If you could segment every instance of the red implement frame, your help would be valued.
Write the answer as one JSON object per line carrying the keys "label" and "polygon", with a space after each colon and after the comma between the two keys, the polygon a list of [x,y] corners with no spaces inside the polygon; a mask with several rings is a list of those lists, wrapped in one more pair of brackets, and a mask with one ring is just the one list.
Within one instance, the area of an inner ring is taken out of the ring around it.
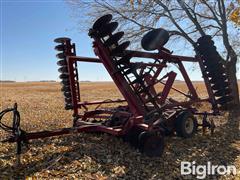
{"label": "red implement frame", "polygon": [[[52,131],[33,132],[22,135],[15,136],[9,139],[10,142],[19,142],[32,139],[82,132],[103,132],[118,136],[125,135],[133,126],[138,127],[144,130],[151,130],[154,124],[146,122],[146,117],[157,111],[146,111],[145,105],[150,100],[144,96],[137,97],[132,88],[130,88],[129,84],[118,71],[112,62],[112,60],[102,44],[102,43],[95,39],[94,44],[94,51],[100,58],[96,58],[82,57],[74,55],[70,55],[66,56],[67,65],[69,76],[72,103],[72,107],[74,120],[73,127]],[[184,61],[189,62],[198,62],[202,71],[204,71],[204,67],[201,59],[192,57],[180,56],[173,55],[165,51],[159,51],[159,53],[154,53],[135,51],[127,51],[125,52],[133,54],[133,57],[138,57],[159,60],[160,63],[131,62],[131,64],[136,65],[144,70],[146,67],[155,68],[155,74],[143,76],[148,88],[149,88],[149,93],[155,98],[158,111],[164,112],[175,108],[186,109],[190,110],[193,114],[200,115],[217,115],[218,111],[210,84],[207,78],[204,78],[209,97],[205,99],[200,99],[189,77],[183,64]],[[77,62],[102,63],[112,78],[122,95],[124,99],[101,101],[80,101],[80,94],[78,78],[76,79],[76,74]],[[164,67],[167,67],[167,63],[173,63],[177,65],[185,81],[188,88],[188,93],[183,92],[172,86],[176,77],[176,73],[172,71],[159,79],[158,78]],[[110,127],[106,124],[89,122],[89,119],[98,118],[107,120],[117,112],[119,119],[127,119],[126,122],[116,126]],[[208,102],[212,104],[213,112],[198,112],[192,105],[199,102]],[[99,105],[110,103],[123,103],[127,103],[127,105],[116,107],[118,108],[98,109],[89,111],[89,106],[96,105],[101,106]],[[171,89],[185,96],[190,100],[181,102],[171,99],[167,99]],[[159,94],[154,87],[157,83],[165,85],[163,89]],[[174,113],[168,113],[174,116],[169,116],[169,120],[175,119]]]}

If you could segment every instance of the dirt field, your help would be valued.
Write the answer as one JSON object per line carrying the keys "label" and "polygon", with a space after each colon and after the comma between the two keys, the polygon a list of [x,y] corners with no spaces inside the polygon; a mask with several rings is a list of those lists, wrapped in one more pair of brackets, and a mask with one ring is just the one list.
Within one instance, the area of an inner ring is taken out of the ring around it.
{"label": "dirt field", "polygon": [[[1,144],[0,151],[0,179],[35,177],[42,178],[59,178],[66,177],[71,179],[75,178],[84,179],[182,179],[193,179],[196,177],[180,175],[180,165],[181,161],[196,161],[196,164],[202,165],[206,165],[208,160],[215,165],[235,165],[238,171],[240,172],[240,134],[239,127],[240,117],[233,114],[224,113],[222,117],[213,117],[217,126],[216,131],[212,137],[208,132],[205,136],[200,132],[191,139],[182,139],[178,137],[166,137],[165,152],[161,158],[150,158],[140,154],[139,152],[120,139],[104,134],[78,134],[59,137],[34,140],[30,142],[30,148],[24,151],[22,157],[22,166],[15,167],[15,145],[11,144]],[[0,87],[0,110],[11,107],[14,102],[18,102],[19,108],[21,115],[21,128],[27,131],[48,130],[72,126],[71,111],[64,110],[63,105],[63,100],[59,83],[2,83]],[[121,95],[112,83],[81,83],[81,94],[84,100],[102,100],[111,98],[116,99],[121,97]],[[215,176],[206,178],[221,179],[240,179],[240,174],[239,172],[237,176],[230,175],[221,177]],[[206,92],[202,83],[195,83],[198,91],[201,96],[206,96]],[[180,89],[185,90],[183,83],[177,83],[176,86]],[[1,140],[6,134],[0,130],[0,138]],[[176,98],[183,99],[175,93],[170,93]],[[201,110],[208,109],[208,106],[204,106]]]}

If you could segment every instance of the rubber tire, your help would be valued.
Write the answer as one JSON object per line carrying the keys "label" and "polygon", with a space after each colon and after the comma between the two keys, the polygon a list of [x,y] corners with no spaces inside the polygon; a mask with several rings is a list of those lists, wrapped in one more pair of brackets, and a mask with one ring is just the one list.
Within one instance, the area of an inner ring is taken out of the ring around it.
{"label": "rubber tire", "polygon": [[[185,112],[180,113],[176,119],[175,122],[175,128],[177,135],[177,136],[185,138],[189,138],[193,136],[197,131],[197,121],[195,117],[194,118],[193,114],[187,111],[183,111]],[[191,118],[193,122],[193,129],[191,133],[188,133],[185,128],[186,119]]]}

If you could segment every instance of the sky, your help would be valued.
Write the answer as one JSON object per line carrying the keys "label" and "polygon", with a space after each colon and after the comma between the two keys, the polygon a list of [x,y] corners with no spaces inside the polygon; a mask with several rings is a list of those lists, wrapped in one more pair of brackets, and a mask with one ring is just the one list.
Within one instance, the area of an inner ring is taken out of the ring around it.
{"label": "sky", "polygon": [[[53,40],[58,37],[70,37],[75,44],[76,42],[77,55],[82,56],[93,57],[95,56],[92,50],[92,41],[86,32],[79,31],[79,25],[76,17],[74,17],[68,4],[60,0],[45,0],[40,1],[30,0],[27,1],[1,0],[1,52],[1,59],[0,80],[28,81],[51,80],[59,80],[58,78],[59,74],[57,70],[58,66],[56,64],[57,60],[55,56],[57,52],[54,49],[55,44]],[[101,64],[87,63],[79,63],[79,76],[80,80],[99,81],[107,81],[112,80]],[[192,71],[191,65],[187,64],[186,67],[192,80],[201,80],[201,74],[199,70]],[[240,72],[238,72],[238,77],[240,80]],[[183,79],[180,76],[179,79]]]}

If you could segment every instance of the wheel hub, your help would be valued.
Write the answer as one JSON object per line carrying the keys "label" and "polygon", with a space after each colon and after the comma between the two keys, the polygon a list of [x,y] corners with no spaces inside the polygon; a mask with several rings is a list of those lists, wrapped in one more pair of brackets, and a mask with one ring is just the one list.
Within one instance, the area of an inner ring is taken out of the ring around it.
{"label": "wheel hub", "polygon": [[185,129],[188,134],[191,134],[194,128],[194,123],[192,119],[190,118],[188,118],[185,123]]}

